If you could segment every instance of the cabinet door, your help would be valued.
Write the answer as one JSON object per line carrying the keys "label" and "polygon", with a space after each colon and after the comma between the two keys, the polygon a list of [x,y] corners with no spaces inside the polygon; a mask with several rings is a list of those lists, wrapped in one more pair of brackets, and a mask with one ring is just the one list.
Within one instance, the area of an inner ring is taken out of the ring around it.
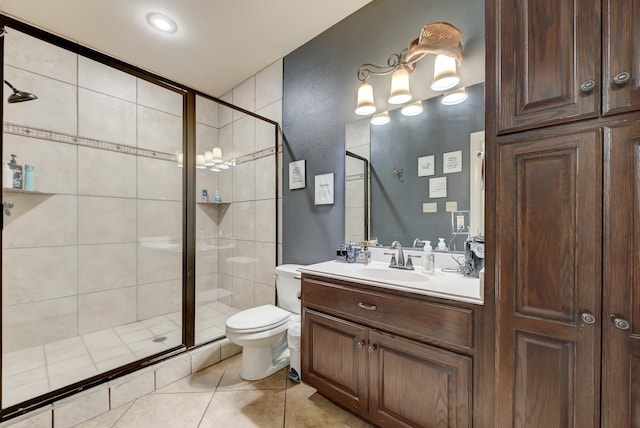
{"label": "cabinet door", "polygon": [[328,398],[354,411],[367,414],[366,351],[366,328],[344,320],[304,308],[304,330],[302,334],[302,378],[304,382],[314,387]]}
{"label": "cabinet door", "polygon": [[600,110],[600,33],[600,0],[555,0],[551,1],[529,0],[497,0],[499,7],[497,62],[498,60],[498,84],[497,88],[499,132],[536,127],[583,117],[598,115]]}
{"label": "cabinet door", "polygon": [[602,427],[640,427],[640,125],[620,128],[607,129],[605,133],[605,152],[608,161],[605,165],[604,255],[603,330]]}
{"label": "cabinet door", "polygon": [[370,416],[380,426],[419,427],[471,427],[471,358],[415,342],[370,330],[368,350],[370,361]]}
{"label": "cabinet door", "polygon": [[604,0],[605,10],[603,11],[604,23],[603,43],[604,49],[603,54],[604,58],[603,83],[605,90],[603,96],[603,110],[605,114],[612,114],[630,110],[640,109],[640,3],[636,0]]}
{"label": "cabinet door", "polygon": [[497,384],[497,427],[568,427],[585,428],[599,426],[599,389],[601,298],[601,268],[602,144],[599,130],[585,133],[536,139],[498,147],[496,245],[497,347],[496,352]]}

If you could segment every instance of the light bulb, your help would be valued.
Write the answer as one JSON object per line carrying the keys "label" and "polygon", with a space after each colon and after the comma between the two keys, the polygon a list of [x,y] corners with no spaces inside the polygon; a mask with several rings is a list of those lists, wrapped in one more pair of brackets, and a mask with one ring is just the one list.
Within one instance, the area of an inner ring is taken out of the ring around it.
{"label": "light bulb", "polygon": [[402,104],[410,101],[412,97],[409,86],[409,71],[402,67],[395,71],[392,75],[391,82],[391,88],[390,95],[387,101],[391,104]]}
{"label": "light bulb", "polygon": [[376,110],[373,97],[373,88],[369,83],[365,81],[360,86],[358,89],[357,98],[357,103],[355,113],[359,115],[369,115],[375,112]]}

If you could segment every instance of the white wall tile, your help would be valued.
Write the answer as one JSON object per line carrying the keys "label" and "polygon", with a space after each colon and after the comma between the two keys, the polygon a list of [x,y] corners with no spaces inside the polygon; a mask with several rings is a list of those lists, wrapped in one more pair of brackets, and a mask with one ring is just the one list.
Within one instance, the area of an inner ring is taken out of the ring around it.
{"label": "white wall tile", "polygon": [[233,276],[233,285],[232,306],[242,310],[254,307],[255,287],[253,280],[247,280]]}
{"label": "white wall tile", "polygon": [[181,241],[169,241],[169,248],[163,248],[157,245],[147,245],[147,242],[141,242],[138,251],[138,284],[144,284],[153,283],[182,278],[182,252]]}
{"label": "white wall tile", "polygon": [[256,138],[255,134],[256,130],[256,119],[250,116],[245,116],[240,119],[233,121],[233,133],[232,137],[233,145],[232,155],[235,159],[255,152],[256,148],[255,142]]}
{"label": "white wall tile", "polygon": [[358,236],[360,237],[357,242],[364,239],[364,208],[345,208],[345,234],[351,236]]}
{"label": "white wall tile", "polygon": [[41,192],[71,194],[77,193],[77,179],[78,175],[77,160],[77,146],[5,133],[3,137],[3,159],[11,160],[10,154],[16,154],[18,164],[23,165],[28,164],[34,166],[34,189]]}
{"label": "white wall tile", "polygon": [[221,359],[224,360],[229,358],[242,352],[242,347],[233,343],[228,339],[225,338],[220,341],[221,351]]}
{"label": "white wall tile", "polygon": [[345,149],[351,149],[355,147],[364,145],[369,146],[370,144],[370,122],[369,118],[365,118],[356,121],[350,122],[345,126]]}
{"label": "white wall tile", "polygon": [[98,244],[136,242],[136,200],[132,199],[80,196],[78,203],[78,240],[80,244]]}
{"label": "white wall tile", "polygon": [[178,168],[176,163],[162,160],[149,158],[141,156],[137,156],[137,197],[141,199],[153,199],[177,201],[182,201],[183,185],[183,168]]}
{"label": "white wall tile", "polygon": [[0,428],[53,428],[52,421],[53,421],[52,412],[52,406],[50,405],[43,408],[32,411],[26,414],[2,423],[0,423]]}
{"label": "white wall tile", "polygon": [[219,288],[227,292],[225,296],[220,298],[219,301],[226,305],[232,305],[233,281],[233,276],[229,274],[224,274],[220,273],[218,278]]}
{"label": "white wall tile", "polygon": [[78,250],[78,293],[86,293],[126,287],[136,285],[137,251],[137,244],[133,243],[119,244],[79,245]]}
{"label": "white wall tile", "polygon": [[196,94],[196,122],[200,124],[204,124],[213,127],[217,128],[219,121],[219,104],[214,101]]}
{"label": "white wall tile", "polygon": [[219,242],[220,247],[219,248],[218,258],[219,260],[218,265],[218,269],[220,273],[228,275],[233,275],[233,264],[232,260],[234,252],[233,249],[235,245],[236,240],[226,239],[220,239]]}
{"label": "white wall tile", "polygon": [[82,195],[136,198],[136,156],[127,154],[87,147],[78,147],[78,193]]}
{"label": "white wall tile", "polygon": [[233,156],[233,124],[227,124],[219,129],[218,138],[218,144],[222,151],[224,160],[230,160]]}
{"label": "white wall tile", "polygon": [[255,151],[258,151],[268,149],[272,149],[276,147],[276,126],[273,124],[260,119],[256,119],[255,122],[256,126],[255,137]]}
{"label": "white wall tile", "polygon": [[345,206],[349,208],[364,207],[364,193],[365,195],[364,186],[364,179],[356,179],[352,180],[345,181]]}
{"label": "white wall tile", "polygon": [[[230,108],[223,105],[219,105],[218,127],[222,127],[231,123],[232,121],[233,109]],[[231,90],[220,97],[221,100],[229,103],[233,103],[233,94]]]}
{"label": "white wall tile", "polygon": [[253,282],[255,273],[255,243],[252,241],[248,241],[236,240],[234,248],[232,261],[233,265],[233,273],[234,277],[242,278]]}
{"label": "white wall tile", "polygon": [[137,225],[138,241],[148,238],[167,237],[172,241],[177,241],[182,239],[182,202],[142,200],[138,200],[138,221]]}
{"label": "white wall tile", "polygon": [[69,195],[35,195],[11,194],[11,199],[15,205],[11,210],[11,216],[5,216],[4,220],[3,241],[3,248],[14,248],[48,246],[73,245],[77,244],[77,197]]}
{"label": "white wall tile", "polygon": [[[231,90],[232,91],[233,97],[233,104],[246,110],[253,112],[255,112],[255,76],[253,76]],[[245,114],[237,110],[233,110],[233,120],[235,121],[245,116]]]}
{"label": "white wall tile", "polygon": [[276,297],[276,293],[275,288],[276,287],[258,283],[255,283],[254,296],[254,305],[257,306],[261,305],[270,304],[275,305]]}
{"label": "white wall tile", "polygon": [[154,366],[156,382],[156,389],[159,389],[167,385],[185,377],[191,375],[191,360],[189,354],[184,354],[169,359]]}
{"label": "white wall tile", "polygon": [[275,155],[270,156],[264,157],[253,162],[255,169],[255,200],[276,198],[276,160]]}
{"label": "white wall tile", "polygon": [[196,275],[196,307],[217,301],[221,294],[218,288],[218,275],[216,271],[216,273]]}
{"label": "white wall tile", "polygon": [[[39,39],[20,32],[12,28],[3,36],[4,40],[4,63],[12,66],[33,72],[37,74],[66,82],[72,84],[77,84],[77,55],[72,52]],[[21,90],[30,91],[22,86],[16,86]],[[9,81],[13,84],[16,82]]]}
{"label": "white wall tile", "polygon": [[248,202],[242,202],[234,203],[233,210],[233,214],[234,218],[233,223],[233,235],[235,239],[249,240],[253,241],[255,236],[255,224],[254,222],[255,204],[252,200]]}
{"label": "white wall tile", "polygon": [[72,337],[77,335],[77,297],[74,296],[3,307],[3,352],[7,353],[29,347]]}
{"label": "white wall tile", "polygon": [[138,104],[171,114],[172,115],[182,117],[183,113],[183,95],[142,79],[138,78]]}
{"label": "white wall tile", "polygon": [[134,103],[86,89],[78,88],[78,132],[79,136],[132,146],[136,146],[136,107]]}
{"label": "white wall tile", "polygon": [[155,375],[153,369],[149,368],[140,370],[120,378],[114,381],[109,382],[110,396],[110,408],[113,409],[130,402],[142,396],[150,393],[155,390]]}
{"label": "white wall tile", "polygon": [[79,55],[78,60],[78,85],[84,88],[136,103],[136,77],[117,69]]}
{"label": "white wall tile", "polygon": [[79,329],[79,334],[85,334],[129,323],[136,321],[136,287],[129,287],[78,295]]}
{"label": "white wall tile", "polygon": [[220,206],[204,204],[196,204],[196,237],[198,244],[203,245],[201,244],[213,245],[217,244],[219,214],[224,208],[224,206]]}
{"label": "white wall tile", "polygon": [[234,206],[237,204],[229,204],[231,205],[219,206],[219,229],[218,236],[222,239],[229,238],[233,238]]}
{"label": "white wall tile", "polygon": [[275,243],[276,239],[276,199],[263,200],[255,201],[255,212],[254,216],[255,226],[255,240],[258,241]]}
{"label": "white wall tile", "polygon": [[3,250],[3,267],[2,271],[3,289],[3,306],[76,295],[77,289],[77,246],[61,246],[59,247],[48,247],[13,249]]}
{"label": "white wall tile", "polygon": [[105,413],[109,410],[109,388],[103,385],[80,394],[74,395],[70,397],[54,403],[54,408],[53,410],[55,427],[70,427],[99,415]]}
{"label": "white wall tile", "polygon": [[142,320],[181,311],[182,303],[182,279],[144,285],[138,286],[138,319]]}
{"label": "white wall tile", "polygon": [[198,243],[196,245],[196,275],[204,275],[216,273],[218,272],[218,258],[219,249],[217,244],[218,240],[217,240],[204,244]]}
{"label": "white wall tile", "polygon": [[196,126],[196,151],[199,153],[203,153],[206,151],[211,151],[215,147],[219,146],[218,128],[213,127],[208,125],[197,123]]}
{"label": "white wall tile", "polygon": [[4,67],[5,78],[20,90],[32,93],[38,96],[38,100],[20,103],[8,104],[6,96],[4,99],[4,122],[22,125],[74,135],[78,132],[77,87],[73,85],[22,70],[9,66]]}
{"label": "white wall tile", "polygon": [[234,175],[233,172],[235,168],[230,168],[218,174],[218,188],[222,201],[226,203],[230,203],[235,201],[233,190],[233,179]]}
{"label": "white wall tile", "polygon": [[278,232],[277,242],[280,244],[284,243],[283,242],[283,208],[282,203],[283,205],[283,200],[282,198],[278,198],[277,203],[277,220],[278,224],[277,228]]}
{"label": "white wall tile", "polygon": [[254,200],[255,198],[255,161],[249,161],[238,165],[231,169],[233,176],[233,201],[238,202]]}
{"label": "white wall tile", "polygon": [[259,283],[274,286],[276,282],[274,278],[276,262],[276,247],[275,243],[257,242],[255,244],[255,256],[256,260],[255,269],[255,281]]}
{"label": "white wall tile", "polygon": [[138,106],[137,110],[138,124],[138,134],[137,143],[139,148],[149,149],[171,154],[182,150],[183,134],[183,120],[181,117],[142,106]]}
{"label": "white wall tile", "polygon": [[190,351],[189,352],[191,359],[191,372],[195,373],[221,361],[221,346],[219,342],[214,342],[214,343],[206,345]]}
{"label": "white wall tile", "polygon": [[256,110],[258,110],[281,99],[283,95],[283,59],[281,58],[258,73],[255,77],[256,96],[255,97],[256,101],[255,106]]}

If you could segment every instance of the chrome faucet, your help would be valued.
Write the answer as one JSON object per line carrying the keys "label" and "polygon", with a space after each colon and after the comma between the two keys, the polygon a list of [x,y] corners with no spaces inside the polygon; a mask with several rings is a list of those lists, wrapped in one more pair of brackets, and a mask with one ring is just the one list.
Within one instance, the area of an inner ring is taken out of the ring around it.
{"label": "chrome faucet", "polygon": [[390,249],[397,249],[398,251],[397,260],[396,265],[391,267],[404,267],[405,265],[404,255],[401,243],[398,241],[393,241],[390,247]]}
{"label": "chrome faucet", "polygon": [[413,242],[413,248],[417,248],[424,247],[426,243],[419,238],[415,238]]}

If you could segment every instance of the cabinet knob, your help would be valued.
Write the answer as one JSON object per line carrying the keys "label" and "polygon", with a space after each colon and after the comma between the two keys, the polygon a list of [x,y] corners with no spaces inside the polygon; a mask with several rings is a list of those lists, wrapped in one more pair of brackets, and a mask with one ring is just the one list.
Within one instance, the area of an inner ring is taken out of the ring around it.
{"label": "cabinet knob", "polygon": [[370,345],[369,344],[368,351],[370,353],[374,353],[377,348],[378,347],[374,344]]}
{"label": "cabinet knob", "polygon": [[615,327],[621,330],[629,330],[631,326],[630,322],[624,318],[620,317],[612,316],[612,321]]}
{"label": "cabinet knob", "polygon": [[585,93],[588,93],[594,90],[596,86],[596,84],[595,80],[591,79],[584,81],[580,86],[580,90]]}
{"label": "cabinet knob", "polygon": [[596,322],[596,318],[593,314],[586,312],[584,313],[582,313],[581,316],[582,321],[586,324],[593,324]]}
{"label": "cabinet knob", "polygon": [[627,82],[631,79],[631,74],[628,72],[624,71],[615,75],[613,80],[615,84],[619,85],[623,84]]}
{"label": "cabinet knob", "polygon": [[375,311],[377,308],[377,306],[361,302],[359,302],[358,305],[360,308],[371,311]]}
{"label": "cabinet knob", "polygon": [[364,341],[360,341],[356,343],[356,348],[359,349],[363,349],[364,345]]}

